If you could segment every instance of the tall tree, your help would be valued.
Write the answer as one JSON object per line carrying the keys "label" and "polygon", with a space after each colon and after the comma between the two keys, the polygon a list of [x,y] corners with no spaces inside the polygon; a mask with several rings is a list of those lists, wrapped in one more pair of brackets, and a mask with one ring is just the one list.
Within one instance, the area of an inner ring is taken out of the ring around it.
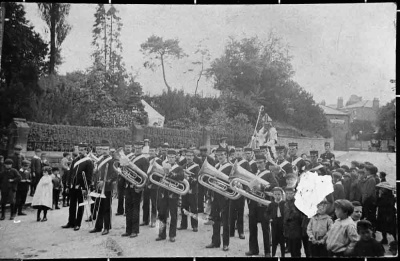
{"label": "tall tree", "polygon": [[69,14],[70,8],[70,4],[50,3],[38,3],[38,5],[42,19],[44,20],[49,28],[50,32],[50,53],[49,74],[54,74],[56,65],[61,64],[61,46],[66,37],[71,30],[71,26],[66,22],[66,19]]}
{"label": "tall tree", "polygon": [[389,138],[394,140],[396,136],[396,102],[394,98],[392,101],[388,103],[384,106],[379,109],[378,115],[377,124],[379,128],[379,132],[383,138]]}
{"label": "tall tree", "polygon": [[165,69],[165,63],[168,58],[175,58],[180,59],[187,55],[185,54],[183,50],[179,45],[179,39],[171,39],[163,40],[163,38],[158,36],[152,35],[147,40],[145,43],[141,44],[141,52],[148,57],[149,60],[144,63],[144,68],[149,68],[153,70],[156,66],[156,61],[160,60],[160,64],[162,68],[163,78],[165,84],[169,93],[172,91],[172,87],[167,83]]}
{"label": "tall tree", "polygon": [[194,94],[196,97],[199,84],[199,83],[201,79],[204,75],[206,71],[206,62],[210,61],[210,53],[207,47],[203,46],[202,43],[205,39],[201,40],[197,46],[196,50],[193,54],[197,56],[197,59],[191,63],[194,67],[199,67],[195,70],[192,68],[188,69],[187,73],[188,72],[196,72],[196,86]]}
{"label": "tall tree", "polygon": [[41,93],[41,91],[38,85],[38,78],[44,74],[46,62],[45,60],[48,53],[47,45],[40,36],[39,34],[34,31],[34,27],[29,25],[29,21],[25,17],[25,11],[23,5],[11,2],[5,2],[6,12],[5,17],[7,21],[4,26],[3,50],[2,54],[0,78],[0,125],[7,125],[13,117],[24,117],[30,119],[32,118],[32,97]]}

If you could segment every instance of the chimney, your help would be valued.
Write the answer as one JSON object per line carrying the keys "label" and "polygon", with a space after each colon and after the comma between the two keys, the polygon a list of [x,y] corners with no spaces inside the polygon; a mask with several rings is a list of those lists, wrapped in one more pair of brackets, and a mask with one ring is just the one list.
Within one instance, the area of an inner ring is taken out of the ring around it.
{"label": "chimney", "polygon": [[343,107],[343,97],[339,97],[337,103],[337,109],[339,109]]}
{"label": "chimney", "polygon": [[378,98],[374,98],[373,101],[373,108],[374,110],[378,110],[379,108],[379,99]]}

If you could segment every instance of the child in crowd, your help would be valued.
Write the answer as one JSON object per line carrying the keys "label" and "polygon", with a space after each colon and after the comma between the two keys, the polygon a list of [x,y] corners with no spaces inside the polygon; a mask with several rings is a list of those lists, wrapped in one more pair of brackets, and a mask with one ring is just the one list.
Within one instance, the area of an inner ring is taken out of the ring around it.
{"label": "child in crowd", "polygon": [[309,237],[311,257],[327,257],[328,255],[325,244],[327,237],[327,233],[332,226],[333,222],[329,215],[326,214],[326,210],[328,203],[325,199],[317,205],[318,211],[317,209],[317,214],[312,217],[307,227],[307,233]]}
{"label": "child in crowd", "polygon": [[294,203],[295,189],[292,187],[287,186],[285,189],[286,195],[286,200],[285,204],[283,217],[284,231],[285,236],[288,240],[289,251],[292,257],[301,257],[302,229],[301,224],[302,226],[302,217],[301,213],[297,208]]}
{"label": "child in crowd", "polygon": [[[43,175],[37,185],[35,193],[32,202],[32,206],[33,208],[38,210],[37,213],[37,222],[42,221],[43,222],[47,221],[47,210],[52,208],[52,203],[53,198],[52,196],[53,188],[52,179],[50,175],[49,175],[51,171],[51,167],[47,166],[46,165],[43,169]],[[40,215],[43,209],[44,215],[42,220],[40,219]]]}
{"label": "child in crowd", "polygon": [[342,199],[334,201],[335,214],[337,218],[331,228],[328,232],[326,242],[329,256],[338,257],[347,256],[351,254],[358,237],[356,226],[354,222],[350,217],[353,212],[354,208],[352,204],[347,200]]}
{"label": "child in crowd", "polygon": [[353,256],[360,257],[377,257],[384,256],[385,251],[382,245],[373,238],[372,235],[373,235],[372,226],[371,222],[370,222],[366,220],[360,220],[357,224],[357,231],[360,236],[360,240],[356,243],[354,247]]}
{"label": "child in crowd", "polygon": [[393,256],[397,256],[397,249],[398,245],[397,240],[393,240],[395,241],[391,241],[389,244],[389,251]]}
{"label": "child in crowd", "polygon": [[359,180],[359,176],[364,174],[364,171],[362,170],[351,169],[351,184],[350,188],[349,201],[357,201],[361,202],[362,195],[361,193]]}
{"label": "child in crowd", "polygon": [[381,182],[386,182],[386,176],[387,174],[386,173],[381,171],[382,172],[379,172],[380,183]]}
{"label": "child in crowd", "polygon": [[53,204],[55,207],[55,209],[60,209],[58,205],[59,201],[60,192],[62,191],[63,186],[60,174],[59,169],[58,167],[53,167],[51,176],[53,185]]}
{"label": "child in crowd", "polygon": [[[18,211],[18,215],[26,215],[26,213],[22,212],[22,210],[25,204],[31,181],[31,171],[29,167],[31,163],[27,160],[23,160],[22,163],[22,167],[19,171],[19,172],[21,176],[21,180],[18,184],[17,186],[16,199],[16,206]],[[16,212],[15,210],[14,213]]]}
{"label": "child in crowd", "polygon": [[351,217],[356,224],[357,224],[357,222],[361,220],[362,214],[362,207],[361,203],[357,201],[353,201],[352,204],[354,208],[353,212],[351,216]]}
{"label": "child in crowd", "polygon": [[272,189],[274,200],[268,207],[266,213],[266,218],[271,222],[272,244],[272,256],[275,256],[278,244],[280,245],[281,257],[285,257],[285,241],[283,229],[283,219],[285,202],[283,199],[284,192],[282,188],[276,187]]}

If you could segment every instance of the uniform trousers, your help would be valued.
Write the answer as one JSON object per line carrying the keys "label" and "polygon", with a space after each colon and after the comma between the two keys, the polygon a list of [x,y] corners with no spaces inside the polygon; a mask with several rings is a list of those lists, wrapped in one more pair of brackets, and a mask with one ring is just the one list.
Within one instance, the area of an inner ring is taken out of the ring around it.
{"label": "uniform trousers", "polygon": [[[22,209],[25,204],[28,192],[28,189],[24,189],[26,190],[17,190],[16,195],[16,207],[18,211],[18,213],[21,213],[22,211]],[[16,212],[15,210],[14,213]]]}
{"label": "uniform trousers", "polygon": [[117,213],[120,214],[124,214],[124,205],[125,191],[124,180],[119,180],[117,186],[118,202]]}
{"label": "uniform trousers", "polygon": [[69,204],[70,199],[69,192],[67,192],[67,185],[65,181],[63,183],[63,189],[62,193],[63,199],[63,205],[67,204],[68,206]]}
{"label": "uniform trousers", "polygon": [[105,191],[104,195],[105,194],[106,198],[97,198],[96,204],[99,205],[97,219],[96,217],[95,229],[99,230],[106,229],[111,229],[111,216],[112,192],[110,191]]}
{"label": "uniform trousers", "polygon": [[204,213],[205,191],[205,187],[200,184],[198,184],[198,195],[197,199],[198,205],[197,204],[198,208],[198,213]]}
{"label": "uniform trousers", "polygon": [[70,198],[69,215],[68,224],[74,226],[81,226],[82,219],[84,211],[84,206],[79,206],[80,203],[83,203],[84,199],[83,198],[82,189],[71,188],[70,191]]}
{"label": "uniform trousers", "polygon": [[230,200],[221,195],[215,193],[211,193],[214,194],[211,205],[211,217],[213,221],[213,225],[212,244],[218,247],[221,245],[221,223],[222,221],[223,231],[222,240],[223,246],[229,246],[229,227],[230,223],[229,212]]}
{"label": "uniform trousers", "polygon": [[157,217],[157,210],[156,206],[157,196],[157,189],[154,184],[152,184],[152,188],[145,188],[144,192],[143,193],[143,204],[142,208],[143,212],[143,223],[148,224],[149,224],[150,218],[150,206],[151,208],[151,222],[155,222]]}
{"label": "uniform trousers", "polygon": [[[181,217],[181,223],[180,227],[183,228],[187,228],[188,226],[188,216],[184,214],[184,209],[194,214],[198,214],[197,205],[197,193],[193,194],[189,193],[183,196],[182,197]],[[195,218],[191,217],[191,227],[193,228],[197,228],[198,226],[198,220],[194,219]]]}
{"label": "uniform trousers", "polygon": [[142,193],[142,191],[137,192],[136,193],[135,188],[133,188],[127,187],[129,188],[125,188],[125,200],[126,222],[126,233],[129,234],[135,233],[138,234],[139,232],[139,226],[140,208],[140,204]]}
{"label": "uniform trousers", "polygon": [[288,244],[289,252],[291,255],[291,257],[301,257],[301,248],[302,242],[301,238],[288,238]]}
{"label": "uniform trousers", "polygon": [[257,202],[250,200],[249,207],[249,230],[250,234],[249,243],[249,251],[253,253],[259,253],[258,236],[258,228],[256,224],[261,223],[263,235],[264,253],[269,255],[270,251],[270,228],[268,220],[264,216],[267,207],[263,206],[259,206]]}
{"label": "uniform trousers", "polygon": [[171,218],[169,230],[169,237],[176,237],[177,221],[178,201],[179,199],[176,194],[164,190],[163,192],[160,190],[158,194],[159,198],[158,202],[159,212],[160,228],[159,233],[159,237],[166,238],[166,225],[169,214]]}
{"label": "uniform trousers", "polygon": [[240,234],[244,234],[243,221],[244,211],[245,199],[244,197],[240,197],[239,199],[230,201],[231,204],[230,209],[230,236],[234,237],[235,233],[235,222],[237,227],[239,235]]}
{"label": "uniform trousers", "polygon": [[272,223],[271,223],[272,243],[272,256],[275,256],[278,244],[280,245],[281,254],[281,258],[285,256],[285,241],[283,229],[283,217],[279,217]]}

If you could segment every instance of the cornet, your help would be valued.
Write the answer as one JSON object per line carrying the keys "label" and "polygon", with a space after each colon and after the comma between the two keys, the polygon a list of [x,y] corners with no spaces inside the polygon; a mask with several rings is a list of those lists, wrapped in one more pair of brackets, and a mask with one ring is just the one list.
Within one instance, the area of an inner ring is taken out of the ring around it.
{"label": "cornet", "polygon": [[198,181],[200,184],[230,199],[235,200],[241,197],[241,194],[235,191],[231,188],[228,176],[223,173],[208,163],[207,158],[199,172]]}
{"label": "cornet", "polygon": [[[246,170],[240,166],[236,160],[232,169],[229,179],[231,180],[230,185],[232,189],[245,197],[255,201],[263,205],[269,205],[271,202],[265,199],[266,194],[261,190],[256,189],[251,191],[250,187],[250,183],[255,181],[265,187],[269,187],[271,185],[266,181]],[[243,185],[249,188],[248,192],[244,189],[243,189]]]}
{"label": "cornet", "polygon": [[183,195],[187,194],[190,188],[189,182],[185,179],[182,181],[177,181],[167,177],[164,171],[163,167],[158,164],[154,158],[151,162],[150,166],[147,173],[149,177],[150,182],[156,185],[164,188],[179,195]]}
{"label": "cornet", "polygon": [[[132,162],[128,158],[123,151],[123,148],[119,148],[115,153],[117,160],[113,163],[113,167],[116,172],[120,175],[127,181],[132,184],[136,186],[136,188],[142,188],[146,185],[148,178],[147,174],[138,167]],[[116,164],[120,163],[121,167],[120,169]]]}

